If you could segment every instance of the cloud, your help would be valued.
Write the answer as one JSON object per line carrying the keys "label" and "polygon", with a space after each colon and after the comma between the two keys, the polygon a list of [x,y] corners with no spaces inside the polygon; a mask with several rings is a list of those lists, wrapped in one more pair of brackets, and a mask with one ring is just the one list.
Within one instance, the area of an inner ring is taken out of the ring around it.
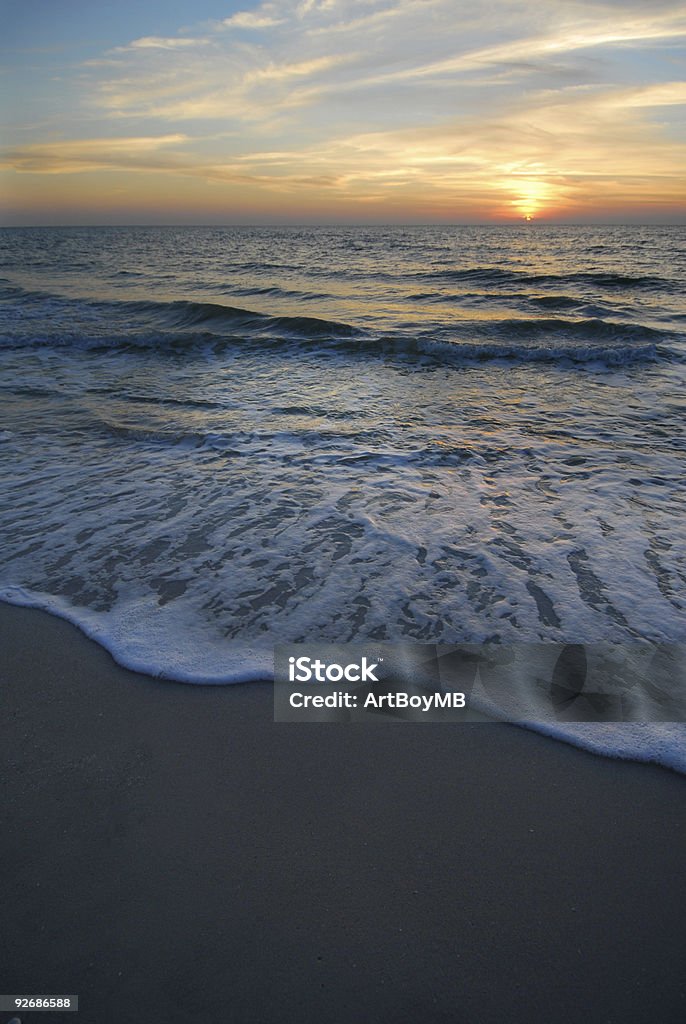
{"label": "cloud", "polygon": [[81,172],[116,167],[146,166],[152,156],[162,148],[186,142],[188,137],[182,134],[169,134],[164,136],[148,137],[140,136],[136,137],[102,138],[36,143],[10,149],[0,156],[0,166],[18,171],[49,174]]}
{"label": "cloud", "polygon": [[142,37],[129,44],[129,49],[177,49],[192,46],[203,45],[207,43],[209,39],[203,38],[194,38],[176,37],[172,38],[154,37]]}
{"label": "cloud", "polygon": [[[6,159],[16,172],[72,173],[105,168],[186,177],[204,183],[310,201],[324,195],[342,203],[389,203],[393,209],[476,206],[481,212],[570,209],[614,192],[632,202],[664,191],[683,197],[684,130],[671,113],[686,101],[686,88],[668,62],[686,36],[686,12],[676,3],[589,3],[571,0],[543,6],[533,0],[495,0],[487,7],[462,0],[275,0],[177,35],[148,35],[82,65],[74,86],[81,99],[60,127],[72,142],[34,140],[9,148]],[[76,116],[94,124],[89,137],[81,140]],[[121,124],[122,139],[112,138]]]}
{"label": "cloud", "polygon": [[541,66],[536,64],[536,58],[562,55],[582,50],[686,37],[686,15],[679,13],[662,17],[651,16],[627,20],[624,24],[618,23],[616,18],[601,25],[584,24],[563,26],[554,33],[538,36],[528,36],[492,46],[459,53],[441,60],[418,62],[415,66],[369,78],[359,85],[364,86],[377,83],[461,73],[489,66],[509,66],[516,61],[523,70],[533,70]]}
{"label": "cloud", "polygon": [[[211,38],[143,37],[122,48],[120,67],[95,77],[94,94],[113,115],[175,119],[225,117],[253,121],[274,111],[312,104],[329,96],[338,106],[344,96],[365,93],[357,101],[365,121],[383,89],[389,97],[397,89],[415,90],[415,108],[421,89],[459,88],[481,74],[481,86],[506,87],[519,79],[548,77],[551,82],[588,75],[590,64],[565,62],[571,55],[593,51],[609,52],[686,36],[686,15],[678,9],[656,5],[648,14],[602,7],[594,13],[587,5],[564,3],[541,9],[499,0],[498,36],[505,37],[494,43],[493,16],[471,5],[440,0],[404,0],[390,4],[359,0],[307,0],[295,9],[288,3],[267,3],[251,11],[241,11],[217,24]],[[318,77],[318,88],[300,94],[296,103],[287,94],[290,78]],[[237,38],[225,28],[260,28],[263,41],[258,45]],[[271,82],[272,91],[264,92],[265,83]],[[205,48],[201,54],[193,52],[200,44]],[[168,101],[175,94],[179,102]]]}
{"label": "cloud", "polygon": [[680,105],[686,105],[686,82],[677,81],[675,82],[664,82],[652,85],[622,90],[607,99],[605,104],[609,107],[654,107]]}
{"label": "cloud", "polygon": [[[208,37],[201,38],[179,37],[162,37],[150,36],[136,39],[124,47],[117,47],[108,52],[114,54],[145,50],[176,50],[207,45],[210,41]],[[88,61],[87,65],[94,66],[96,61]],[[113,62],[109,61],[110,66],[113,66]]]}
{"label": "cloud", "polygon": [[312,76],[331,69],[336,66],[355,60],[355,55],[330,55],[293,63],[273,64],[257,68],[246,75],[244,83],[257,82],[267,80],[278,80]]}
{"label": "cloud", "polygon": [[223,19],[221,23],[225,28],[234,28],[252,30],[257,30],[270,28],[282,24],[285,19],[277,17],[270,13],[271,6],[262,9],[262,14],[259,10],[251,12],[247,11],[239,12],[227,18]]}

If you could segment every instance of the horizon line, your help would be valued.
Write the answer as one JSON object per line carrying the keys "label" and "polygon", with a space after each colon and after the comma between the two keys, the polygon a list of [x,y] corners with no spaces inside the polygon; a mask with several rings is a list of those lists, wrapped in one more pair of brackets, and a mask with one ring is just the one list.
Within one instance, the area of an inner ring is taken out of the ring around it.
{"label": "horizon line", "polygon": [[491,221],[454,221],[438,222],[434,221],[344,222],[339,221],[285,222],[222,222],[218,223],[168,222],[92,223],[0,224],[0,230],[25,229],[106,228],[294,228],[326,227],[331,228],[363,228],[382,227],[386,228],[431,227],[441,228],[458,227],[518,228],[557,227],[686,227],[686,219],[674,222],[582,221],[522,220],[497,222]]}

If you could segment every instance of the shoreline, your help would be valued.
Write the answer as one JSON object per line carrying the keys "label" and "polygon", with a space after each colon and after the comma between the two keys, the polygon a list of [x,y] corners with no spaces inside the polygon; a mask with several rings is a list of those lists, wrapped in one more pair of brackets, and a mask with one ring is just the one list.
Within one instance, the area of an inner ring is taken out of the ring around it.
{"label": "shoreline", "polygon": [[[662,722],[640,722],[594,723],[551,721],[521,721],[499,714],[498,710],[490,707],[487,695],[484,704],[475,706],[473,718],[487,723],[508,722],[518,727],[575,747],[596,756],[641,764],[653,764],[686,776],[686,757],[683,735],[671,736],[669,730],[684,723]],[[153,673],[149,671],[144,658],[142,662],[120,660],[118,656],[85,621],[80,621],[52,600],[41,603],[27,597],[21,587],[14,587],[19,600],[13,603],[3,594],[0,598],[0,616],[6,607],[55,618],[64,623],[89,643],[94,643],[118,668],[159,684],[207,688],[231,688],[257,684],[273,687],[273,671],[261,668],[242,671],[238,675],[208,676],[193,673],[184,677]],[[646,728],[653,731],[648,747],[641,731]]]}
{"label": "shoreline", "polygon": [[[595,756],[531,731],[498,722],[459,726],[405,724],[401,730],[273,723],[271,685],[191,686],[142,676],[122,668],[70,623],[43,612],[0,603],[6,816],[2,831],[4,978],[6,991],[79,994],[81,1024],[174,1024],[194,1020],[270,1024],[293,1018],[309,1024],[470,1022],[676,1024],[686,1012],[681,950],[686,942],[686,826],[681,813],[684,780],[665,768]],[[44,1014],[41,1021],[71,1021],[70,1014]]]}

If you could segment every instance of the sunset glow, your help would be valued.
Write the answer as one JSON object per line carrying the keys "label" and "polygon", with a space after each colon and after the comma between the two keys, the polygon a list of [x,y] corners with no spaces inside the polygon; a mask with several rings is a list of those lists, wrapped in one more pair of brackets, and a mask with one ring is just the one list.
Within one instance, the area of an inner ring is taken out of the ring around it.
{"label": "sunset glow", "polygon": [[104,4],[49,5],[30,0],[6,14],[4,104],[1,116],[1,215],[4,223],[430,222],[617,221],[682,222],[686,211],[686,152],[684,58],[686,15],[682,4],[659,1],[649,6],[632,2],[532,4],[499,0],[485,8],[452,0],[284,0],[255,4],[122,3],[116,15]]}

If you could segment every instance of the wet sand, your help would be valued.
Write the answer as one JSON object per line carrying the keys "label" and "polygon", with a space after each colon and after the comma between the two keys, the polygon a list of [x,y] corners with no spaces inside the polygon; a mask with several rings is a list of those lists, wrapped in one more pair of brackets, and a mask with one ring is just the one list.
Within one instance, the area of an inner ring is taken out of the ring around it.
{"label": "wet sand", "polygon": [[21,1020],[78,1024],[273,1024],[294,1021],[304,1024],[520,1024],[680,1024],[686,1017],[686,871],[686,779],[662,768],[607,760],[507,724],[275,725],[270,686],[196,687],[164,682],[126,671],[70,625],[43,613],[0,605],[3,778],[1,991],[32,994],[79,994],[79,1014],[20,1013]]}

